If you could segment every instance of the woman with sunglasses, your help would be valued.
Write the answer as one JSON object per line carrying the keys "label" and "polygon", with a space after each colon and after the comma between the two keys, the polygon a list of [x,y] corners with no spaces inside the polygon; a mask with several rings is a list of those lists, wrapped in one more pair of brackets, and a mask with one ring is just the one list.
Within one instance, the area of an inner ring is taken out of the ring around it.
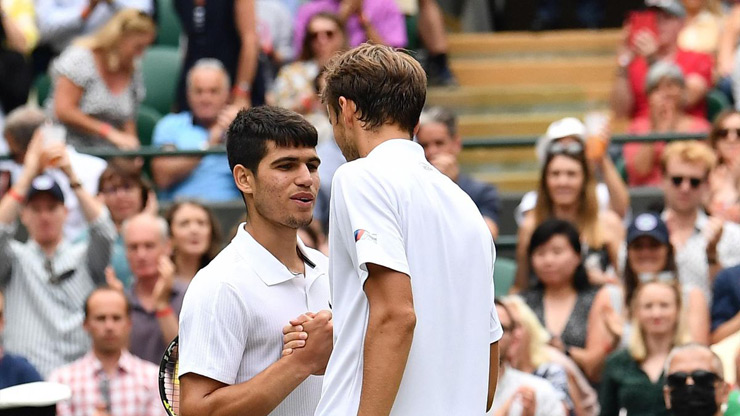
{"label": "woman with sunglasses", "polygon": [[606,362],[601,381],[599,396],[602,416],[617,416],[623,408],[628,415],[668,415],[663,399],[663,387],[665,383],[663,371],[666,358],[673,347],[686,343],[689,339],[685,330],[681,312],[681,294],[677,283],[669,281],[654,280],[637,286],[630,307],[632,326],[628,347],[620,350],[609,356]]}
{"label": "woman with sunglasses", "polygon": [[605,328],[598,324],[598,316],[592,313],[593,301],[600,289],[590,283],[583,262],[580,236],[575,226],[567,221],[553,218],[545,221],[533,231],[527,251],[528,262],[537,280],[535,287],[521,293],[522,297],[552,337],[550,343],[567,355],[582,369],[589,379],[596,381],[605,356],[605,346],[610,345],[611,339]]}
{"label": "woman with sunglasses", "polygon": [[[623,275],[623,288],[615,285],[608,286],[606,291],[599,294],[594,302],[595,309],[604,311],[605,326],[615,338],[615,344],[626,345],[631,329],[629,322],[629,306],[639,285],[656,280],[674,283],[678,281],[674,250],[669,238],[668,230],[660,216],[654,213],[644,213],[636,216],[628,228],[626,257]],[[681,291],[682,301],[688,331],[692,341],[707,345],[709,341],[709,311],[707,299],[700,288],[684,284]]]}
{"label": "woman with sunglasses", "polygon": [[307,25],[300,56],[297,61],[281,68],[274,83],[270,98],[273,104],[282,107],[307,115],[315,111],[314,105],[315,99],[314,82],[319,72],[335,54],[347,48],[347,39],[343,23],[335,13],[321,12],[311,17]]}
{"label": "woman with sunglasses", "polygon": [[623,239],[624,229],[619,216],[609,209],[600,209],[596,194],[596,181],[587,161],[582,143],[578,141],[563,142],[555,141],[548,145],[539,183],[535,208],[527,213],[519,229],[517,249],[517,268],[515,285],[518,290],[528,289],[533,281],[527,256],[527,248],[530,243],[530,237],[534,229],[548,219],[556,218],[568,221],[576,225],[580,233],[584,249],[584,262],[590,282],[597,285],[613,280],[618,251]]}
{"label": "woman with sunglasses", "polygon": [[717,216],[729,221],[740,222],[740,113],[736,110],[729,110],[718,115],[713,124],[709,137],[709,144],[715,151],[718,158],[718,164],[710,174],[710,194],[708,208],[712,215]]}
{"label": "woman with sunglasses", "polygon": [[[646,78],[645,86],[649,107],[649,115],[632,120],[627,132],[634,135],[684,133],[705,133],[710,131],[710,124],[704,119],[688,114],[685,110],[686,85],[682,70],[675,64],[660,61],[651,67]],[[661,179],[660,158],[666,142],[643,143],[639,142],[632,142],[623,145],[623,156],[627,173],[627,181],[630,186],[659,186]]]}

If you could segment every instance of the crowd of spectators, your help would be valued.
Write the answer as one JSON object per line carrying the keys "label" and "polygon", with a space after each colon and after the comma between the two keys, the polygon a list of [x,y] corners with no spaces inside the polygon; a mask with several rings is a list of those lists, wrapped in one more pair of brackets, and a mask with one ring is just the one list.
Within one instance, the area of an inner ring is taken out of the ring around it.
{"label": "crowd of spectators", "polygon": [[[707,139],[612,145],[609,121],[593,132],[574,116],[554,121],[535,146],[540,171],[537,188],[524,195],[517,209],[516,273],[511,289],[496,305],[505,334],[500,347],[503,364],[492,414],[560,415],[677,414],[698,404],[684,400],[695,384],[715,395],[713,412],[688,414],[719,414],[730,395],[726,415],[740,414],[739,391],[730,392],[740,345],[740,111],[729,110],[709,118],[706,94],[717,91],[731,100],[740,83],[740,71],[734,57],[740,34],[740,6],[709,0],[645,0],[650,26],[628,19],[617,54],[618,68],[612,95],[613,116],[629,119],[629,133],[695,133]],[[95,147],[125,150],[141,147],[135,118],[146,93],[139,59],[157,37],[157,4],[150,1],[1,1],[4,47],[27,64],[32,49],[37,63],[48,57],[53,91],[41,108],[19,102],[0,80],[4,141],[10,157],[0,162],[0,387],[44,378],[71,385],[74,397],[57,408],[58,414],[120,414],[110,409],[126,406],[136,415],[164,414],[155,400],[154,367],[169,341],[178,333],[178,314],[189,283],[198,270],[208,264],[225,242],[211,204],[241,200],[224,154],[160,156],[147,164],[139,158],[100,159],[77,151]],[[174,9],[182,24],[183,66],[172,110],[155,125],[151,144],[163,151],[220,149],[225,145],[226,132],[240,107],[269,103],[288,108],[306,117],[318,129],[321,184],[313,223],[299,234],[306,243],[325,251],[332,174],[344,160],[333,138],[320,97],[323,66],[338,52],[367,41],[405,47],[420,41],[429,52],[427,66],[430,85],[453,85],[441,13],[435,1],[367,0],[231,0],[192,2],[174,0]],[[422,114],[415,139],[432,165],[463,189],[477,205],[495,241],[506,218],[497,188],[469,177],[460,166],[462,140],[453,110],[429,106]],[[663,202],[645,213],[633,210],[627,186],[652,186]],[[580,2],[583,26],[599,26],[598,0]],[[558,13],[551,1],[535,23],[547,27]],[[67,140],[54,139],[62,125]],[[418,18],[418,33],[406,25]],[[106,398],[105,389],[121,392]]]}

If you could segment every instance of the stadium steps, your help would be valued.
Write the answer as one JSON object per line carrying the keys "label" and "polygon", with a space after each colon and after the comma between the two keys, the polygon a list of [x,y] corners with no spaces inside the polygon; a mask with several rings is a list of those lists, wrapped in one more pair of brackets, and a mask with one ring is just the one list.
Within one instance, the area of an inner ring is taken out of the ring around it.
{"label": "stadium steps", "polygon": [[[443,105],[453,108],[459,115],[459,130],[465,142],[499,137],[540,136],[552,121],[567,116],[583,117],[587,112],[607,110],[616,67],[615,50],[620,40],[620,30],[571,30],[538,33],[524,32],[474,34],[451,34],[449,38],[451,67],[460,85],[455,88],[429,88],[428,103],[432,105]],[[500,190],[514,192],[535,189],[538,177],[538,167],[533,147],[465,149],[461,157],[464,170],[483,180],[496,184]],[[614,127],[614,132],[624,132],[626,124],[620,123]]]}

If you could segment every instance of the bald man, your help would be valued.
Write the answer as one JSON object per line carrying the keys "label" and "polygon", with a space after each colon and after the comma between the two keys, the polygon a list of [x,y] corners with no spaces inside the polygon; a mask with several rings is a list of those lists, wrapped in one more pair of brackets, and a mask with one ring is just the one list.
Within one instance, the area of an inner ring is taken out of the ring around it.
{"label": "bald man", "polygon": [[723,415],[722,406],[726,402],[729,392],[729,385],[724,381],[723,368],[720,358],[706,346],[694,343],[673,348],[665,362],[666,385],[664,387],[664,398],[667,409],[671,410],[672,414],[679,416],[719,416]]}

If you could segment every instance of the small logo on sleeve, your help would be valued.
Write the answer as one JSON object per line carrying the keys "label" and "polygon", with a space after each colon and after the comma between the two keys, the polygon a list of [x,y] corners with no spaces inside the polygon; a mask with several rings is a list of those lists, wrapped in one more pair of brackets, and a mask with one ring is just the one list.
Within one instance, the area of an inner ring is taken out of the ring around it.
{"label": "small logo on sleeve", "polygon": [[361,240],[372,240],[373,242],[377,242],[377,235],[369,232],[367,230],[359,229],[358,229],[354,231],[355,242],[359,242]]}

